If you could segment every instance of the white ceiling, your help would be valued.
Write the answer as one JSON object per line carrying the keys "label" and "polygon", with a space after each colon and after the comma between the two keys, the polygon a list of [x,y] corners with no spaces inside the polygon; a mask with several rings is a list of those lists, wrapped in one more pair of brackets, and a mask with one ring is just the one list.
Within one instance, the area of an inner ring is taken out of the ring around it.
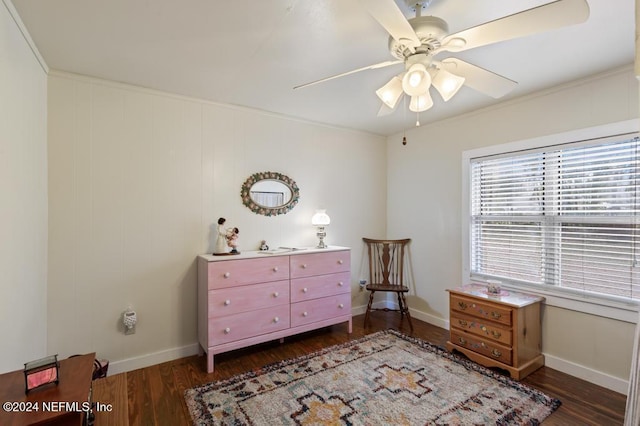
{"label": "white ceiling", "polygon": [[[402,70],[402,65],[366,71],[294,91],[293,86],[392,59],[387,49],[388,34],[367,12],[358,0],[268,0],[264,1],[176,0],[12,0],[35,43],[50,68],[131,84],[223,103],[246,106],[289,116],[386,135],[414,126],[416,116],[401,106],[391,116],[377,117],[380,102],[373,92]],[[434,108],[420,114],[421,124],[434,121],[632,63],[634,56],[634,0],[588,0],[592,14],[586,23],[520,39],[512,40],[451,55],[498,73],[520,83],[515,90],[499,101],[465,87],[447,103],[434,94]],[[546,0],[435,0],[424,14],[438,16],[448,22],[450,33],[550,2]],[[407,17],[414,15],[401,0],[396,1]]]}

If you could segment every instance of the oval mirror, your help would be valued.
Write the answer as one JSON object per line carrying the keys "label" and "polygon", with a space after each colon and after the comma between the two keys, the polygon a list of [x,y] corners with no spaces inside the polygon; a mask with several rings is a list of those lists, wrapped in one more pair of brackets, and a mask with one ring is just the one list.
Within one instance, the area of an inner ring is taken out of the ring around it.
{"label": "oval mirror", "polygon": [[287,176],[277,172],[262,172],[251,175],[243,184],[241,190],[241,196],[243,204],[253,212],[261,215],[270,216],[284,214],[291,210],[297,204],[299,197],[299,190],[295,182]]}

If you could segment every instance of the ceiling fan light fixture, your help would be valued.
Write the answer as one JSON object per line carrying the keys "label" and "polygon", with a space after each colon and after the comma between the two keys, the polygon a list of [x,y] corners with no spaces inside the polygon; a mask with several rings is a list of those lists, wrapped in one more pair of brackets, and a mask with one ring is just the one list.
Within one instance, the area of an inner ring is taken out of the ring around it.
{"label": "ceiling fan light fixture", "polygon": [[443,69],[439,69],[433,78],[432,83],[442,97],[445,102],[452,98],[460,89],[463,85],[465,81],[465,78],[451,73]]}
{"label": "ceiling fan light fixture", "polygon": [[429,109],[433,106],[433,101],[428,91],[424,93],[416,96],[412,96],[410,102],[409,109],[414,112],[421,112],[425,111]]}
{"label": "ceiling fan light fixture", "polygon": [[399,76],[395,76],[380,89],[376,90],[376,94],[383,103],[388,107],[394,109],[403,93],[402,80]]}
{"label": "ceiling fan light fixture", "polygon": [[410,96],[417,96],[425,93],[431,85],[431,77],[424,64],[416,63],[411,65],[402,79],[402,90]]}

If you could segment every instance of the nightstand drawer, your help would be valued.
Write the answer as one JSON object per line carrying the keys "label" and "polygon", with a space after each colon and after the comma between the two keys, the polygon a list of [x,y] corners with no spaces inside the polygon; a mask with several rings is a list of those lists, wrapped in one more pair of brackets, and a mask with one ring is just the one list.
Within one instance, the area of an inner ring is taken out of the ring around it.
{"label": "nightstand drawer", "polygon": [[500,323],[508,326],[512,326],[512,310],[505,306],[495,305],[476,300],[476,299],[467,298],[452,294],[450,298],[450,308],[452,312],[461,312],[476,317]]}
{"label": "nightstand drawer", "polygon": [[509,328],[503,328],[482,318],[476,318],[451,311],[450,322],[451,327],[459,328],[460,329],[484,338],[496,341],[508,346],[511,346],[512,342],[512,330]]}
{"label": "nightstand drawer", "polygon": [[290,303],[289,286],[289,282],[285,280],[261,284],[250,285],[214,290],[209,290],[208,305],[208,314],[209,318],[219,317],[257,309],[265,308]]}
{"label": "nightstand drawer", "polygon": [[512,365],[512,349],[470,334],[459,332],[454,329],[452,329],[450,333],[451,337],[451,342],[456,345],[460,346],[481,354],[505,364]]}
{"label": "nightstand drawer", "polygon": [[291,325],[294,327],[324,320],[335,317],[351,314],[351,293],[343,294],[291,304]]}
{"label": "nightstand drawer", "polygon": [[350,271],[342,273],[301,278],[291,280],[291,301],[296,302],[345,293],[350,293]]}

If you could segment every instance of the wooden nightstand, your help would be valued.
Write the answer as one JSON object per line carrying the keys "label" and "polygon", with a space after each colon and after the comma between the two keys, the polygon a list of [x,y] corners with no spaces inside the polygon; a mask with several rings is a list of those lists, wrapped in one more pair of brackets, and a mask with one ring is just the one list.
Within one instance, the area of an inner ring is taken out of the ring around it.
{"label": "wooden nightstand", "polygon": [[0,401],[3,403],[16,402],[16,407],[8,409],[0,409],[0,425],[26,425],[46,423],[48,425],[81,425],[84,419],[85,414],[84,410],[89,400],[89,392],[91,387],[95,353],[60,360],[59,368],[60,380],[59,385],[48,385],[40,389],[33,390],[27,396],[25,392],[24,375],[22,370],[0,375]]}
{"label": "wooden nightstand", "polygon": [[544,365],[544,357],[541,352],[541,327],[540,306],[544,298],[537,296],[503,289],[499,295],[489,295],[484,285],[467,285],[462,287],[448,290],[450,297],[450,339],[446,345],[449,351],[457,350],[472,360],[486,367],[496,367],[506,370],[515,380],[520,380]]}

